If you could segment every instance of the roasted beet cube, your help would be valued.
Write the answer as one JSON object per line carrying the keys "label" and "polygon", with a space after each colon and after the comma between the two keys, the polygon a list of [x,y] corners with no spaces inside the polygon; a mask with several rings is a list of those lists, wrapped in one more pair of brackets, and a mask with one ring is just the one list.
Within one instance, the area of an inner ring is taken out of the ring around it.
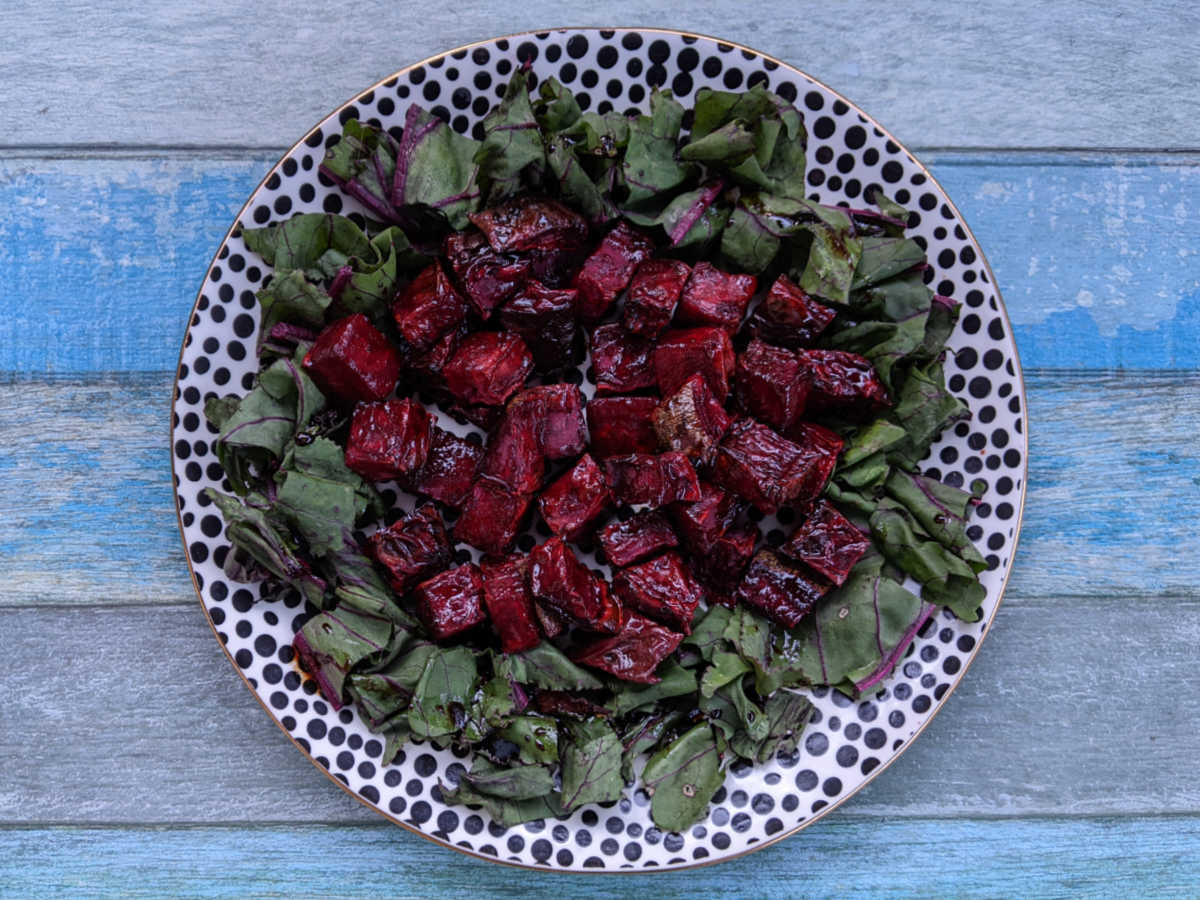
{"label": "roasted beet cube", "polygon": [[592,399],[587,405],[586,410],[588,426],[591,438],[591,451],[597,458],[632,453],[654,453],[658,447],[657,435],[654,430],[653,415],[659,401],[652,397],[605,397]]}
{"label": "roasted beet cube", "polygon": [[712,589],[708,598],[727,606],[733,606],[733,595],[753,555],[760,536],[759,529],[750,522],[730,528],[725,534],[715,540],[704,555],[693,556],[693,569],[698,578]]}
{"label": "roasted beet cube", "polygon": [[583,264],[586,253],[586,245],[565,245],[560,248],[531,250],[527,254],[530,260],[530,276],[550,288],[559,289],[573,288],[573,280]]}
{"label": "roasted beet cube", "polygon": [[540,282],[531,280],[500,308],[499,317],[504,328],[519,335],[531,351],[536,368],[542,371],[551,371],[571,364],[576,330],[575,317],[576,290],[572,289],[556,289],[547,287]]}
{"label": "roasted beet cube", "polygon": [[656,378],[662,396],[673,394],[690,376],[700,373],[718,401],[723,404],[728,396],[729,380],[735,368],[735,354],[728,334],[720,328],[709,327],[668,332],[661,338],[654,354]]}
{"label": "roasted beet cube", "polygon": [[773,621],[787,628],[793,628],[812,611],[814,604],[829,590],[829,585],[812,580],[798,567],[788,563],[771,550],[763,549],[755,555],[736,592],[736,600],[762,613]]}
{"label": "roasted beet cube", "polygon": [[782,432],[786,432],[804,412],[809,386],[807,378],[802,376],[800,363],[791,351],[770,345],[758,340],[752,340],[746,350],[739,355],[735,376],[735,396],[740,407],[748,414]]}
{"label": "roasted beet cube", "polygon": [[670,510],[678,533],[686,547],[696,556],[704,556],[721,536],[733,525],[745,507],[745,503],[733,494],[703,480],[700,484],[700,497],[695,502],[675,504]]}
{"label": "roasted beet cube", "polygon": [[657,337],[669,325],[681,292],[690,272],[688,265],[678,260],[662,259],[650,259],[642,263],[637,269],[629,286],[622,314],[622,323],[629,332],[649,338]]}
{"label": "roasted beet cube", "polygon": [[459,507],[471,490],[479,464],[484,452],[482,448],[464,439],[434,426],[432,443],[425,464],[407,480],[406,485],[411,489],[453,507]]}
{"label": "roasted beet cube", "polygon": [[664,399],[656,409],[653,416],[654,427],[661,449],[682,452],[697,465],[707,465],[712,459],[719,443],[730,423],[730,418],[711,392],[702,376],[697,374],[688,379],[676,392]]}
{"label": "roasted beet cube", "polygon": [[622,502],[631,505],[647,505],[654,508],[674,502],[699,500],[701,494],[695,470],[686,455],[678,452],[659,454],[632,454],[608,457],[602,463],[606,478],[614,496]]}
{"label": "roasted beet cube", "polygon": [[532,423],[539,447],[544,457],[553,460],[575,457],[584,451],[588,443],[588,433],[584,418],[584,399],[579,387],[566,383],[525,388],[510,401],[507,415]]}
{"label": "roasted beet cube", "polygon": [[591,336],[591,362],[598,395],[627,393],[656,386],[657,382],[654,366],[654,344],[650,341],[629,333],[617,323],[596,327]]}
{"label": "roasted beet cube", "polygon": [[816,350],[803,350],[798,353],[800,364],[810,383],[808,399],[808,412],[817,416],[828,413],[860,419],[866,419],[891,406],[891,401],[872,364],[864,356],[842,351]]}
{"label": "roasted beet cube", "polygon": [[836,315],[836,311],[815,301],[785,276],[781,275],[777,279],[751,319],[751,331],[759,338],[770,343],[792,348],[809,347],[832,321]]}
{"label": "roasted beet cube", "polygon": [[542,602],[534,602],[534,608],[536,617],[543,633],[548,638],[556,638],[566,630],[570,623],[568,619],[551,606]]}
{"label": "roasted beet cube", "polygon": [[600,468],[590,455],[585,454],[574,467],[562,475],[545,490],[539,499],[539,505],[543,517],[553,533],[569,541],[578,541],[611,504],[611,496]]}
{"label": "roasted beet cube", "polygon": [[586,321],[594,321],[603,317],[621,291],[625,290],[639,264],[648,259],[653,250],[653,244],[649,238],[621,222],[605,237],[584,264],[573,284],[579,290],[578,315]]}
{"label": "roasted beet cube", "polygon": [[809,492],[819,461],[811,450],[800,446],[779,435],[768,427],[745,417],[733,423],[718,451],[712,477],[721,486],[747,500],[764,513],[772,514],[782,505],[794,500],[806,501],[813,498]]}
{"label": "roasted beet cube", "polygon": [[676,317],[679,322],[686,324],[715,326],[723,329],[732,335],[737,331],[748,306],[757,288],[757,279],[754,275],[726,273],[705,262],[701,262],[696,265],[680,297]]}
{"label": "roasted beet cube", "polygon": [[303,369],[310,374],[322,389],[351,404],[363,401],[384,400],[394,389],[400,373],[401,361],[399,353],[363,314],[354,314],[330,324],[318,336],[303,360]]}
{"label": "roasted beet cube", "polygon": [[440,376],[446,364],[453,356],[470,331],[465,320],[447,331],[427,350],[413,355],[409,362],[409,368],[416,372],[436,376]]}
{"label": "roasted beet cube", "polygon": [[799,497],[803,500],[814,499],[820,495],[833,472],[844,443],[841,437],[829,429],[813,423],[797,422],[788,435],[789,439],[803,450],[809,460],[809,472],[803,484]]}
{"label": "roasted beet cube", "polygon": [[493,249],[500,252],[520,251],[578,249],[587,238],[588,228],[585,218],[556,201],[544,198],[515,197],[496,206],[470,215],[470,220],[483,231]]}
{"label": "roasted beet cube", "polygon": [[425,462],[432,443],[430,416],[421,404],[408,399],[372,403],[360,403],[355,407],[345,453],[345,463],[352,470],[370,481],[384,481],[400,478],[419,469]]}
{"label": "roasted beet cube", "polygon": [[506,486],[515,493],[531,494],[540,488],[545,471],[545,462],[537,431],[537,423],[528,415],[514,414],[511,408],[506,413],[490,439],[480,469],[480,473]]}
{"label": "roasted beet cube", "polygon": [[445,365],[442,373],[449,391],[462,403],[472,405],[501,405],[523,385],[533,366],[532,358],[524,342],[518,335],[507,332],[476,332],[465,338],[455,353]]}
{"label": "roasted beet cube", "polygon": [[444,640],[459,634],[483,622],[486,618],[483,602],[483,577],[479,569],[472,563],[439,573],[418,585],[414,592],[417,614],[435,640]]}
{"label": "roasted beet cube", "polygon": [[370,553],[387,571],[390,584],[397,593],[403,595],[414,584],[448,567],[452,561],[452,550],[442,518],[433,504],[427,503],[388,528],[377,531],[369,540]]}
{"label": "roasted beet cube", "polygon": [[520,529],[522,521],[531,502],[530,495],[513,493],[504,486],[486,478],[479,478],[471,488],[453,532],[455,539],[469,544],[485,552],[498,555],[506,552]]}
{"label": "roasted beet cube", "polygon": [[529,260],[512,254],[499,253],[492,249],[481,231],[452,232],[444,241],[443,252],[452,271],[478,314],[485,319],[527,280],[530,265]]}
{"label": "roasted beet cube", "polygon": [[468,312],[467,304],[446,275],[440,263],[435,262],[418,274],[401,293],[393,305],[392,311],[398,330],[417,352],[423,352],[431,348],[443,335],[463,322]]}
{"label": "roasted beet cube", "polygon": [[803,523],[780,549],[782,554],[804,563],[815,572],[836,585],[842,585],[855,565],[870,546],[870,539],[825,499],[818,501]]}
{"label": "roasted beet cube", "polygon": [[594,575],[574,554],[569,546],[556,537],[534,548],[530,555],[529,581],[531,592],[535,599],[548,605],[584,630],[614,633],[619,629],[622,616],[620,605],[610,593],[605,582]]}
{"label": "roasted beet cube", "polygon": [[613,588],[625,609],[633,609],[683,634],[691,634],[690,626],[697,607],[705,595],[704,589],[693,578],[676,552],[670,552],[622,570],[613,577]]}
{"label": "roasted beet cube", "polygon": [[639,614],[628,614],[622,630],[611,637],[598,640],[580,649],[572,656],[576,662],[603,671],[620,679],[639,683],[652,684],[662,680],[654,673],[659,664],[677,648],[683,639],[683,635],[672,631]]}
{"label": "roasted beet cube", "polygon": [[482,566],[484,601],[488,615],[499,638],[502,651],[506,653],[515,653],[530,649],[540,643],[541,637],[531,596],[527,584],[528,557],[518,556],[496,561],[483,561]]}
{"label": "roasted beet cube", "polygon": [[641,510],[625,521],[616,521],[602,529],[598,537],[608,562],[615,567],[624,567],[652,556],[662,550],[678,547],[679,540],[669,521],[660,510]]}

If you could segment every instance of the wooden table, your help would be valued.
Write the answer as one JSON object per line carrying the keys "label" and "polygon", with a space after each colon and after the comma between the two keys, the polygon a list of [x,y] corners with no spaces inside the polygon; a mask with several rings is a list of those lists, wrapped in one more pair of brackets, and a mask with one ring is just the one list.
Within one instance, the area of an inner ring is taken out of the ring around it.
{"label": "wooden table", "polygon": [[379,819],[334,787],[288,743],[230,670],[193,597],[173,514],[167,441],[169,395],[182,329],[208,259],[244,198],[284,148],[329,109],[405,62],[490,34],[557,24],[665,24],[642,3],[498,2],[325,4],[297,14],[287,2],[160,3],[152,10],[10,0],[0,52],[0,110],[7,129],[0,152],[0,639],[5,659],[0,734],[0,895],[220,895],[654,894],[1185,895],[1200,895],[1200,680],[1200,535],[1200,376],[1200,7],[1190,3],[1014,4],[1005,11],[946,4],[709,3],[665,23],[731,38],[791,61],[854,98],[918,153],[960,206],[988,253],[1009,307],[1028,380],[1032,447],[1028,508],[1011,588],[980,658],[941,715],[897,764],[833,815],[785,842],[721,866],[661,876],[566,877],[514,871],[456,856]]}

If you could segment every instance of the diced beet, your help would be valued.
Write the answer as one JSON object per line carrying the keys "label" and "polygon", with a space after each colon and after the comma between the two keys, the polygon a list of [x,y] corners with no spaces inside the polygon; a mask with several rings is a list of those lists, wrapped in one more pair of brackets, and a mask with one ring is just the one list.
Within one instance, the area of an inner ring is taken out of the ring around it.
{"label": "diced beet", "polygon": [[632,453],[654,453],[659,446],[653,423],[653,414],[660,402],[654,397],[604,397],[594,399],[587,404],[586,410],[588,426],[591,438],[591,451],[597,458]]}
{"label": "diced beet", "polygon": [[399,377],[401,366],[400,354],[363,314],[358,313],[336,321],[321,331],[302,363],[303,369],[310,374],[321,388],[348,403],[383,400],[392,392]]}
{"label": "diced beet", "polygon": [[433,430],[433,439],[425,464],[408,479],[407,486],[411,489],[455,508],[459,507],[469,493],[484,451],[481,447],[435,426]]}
{"label": "diced beet", "polygon": [[612,714],[609,709],[579,694],[568,691],[557,691],[543,690],[538,692],[534,700],[535,709],[543,714],[556,717],[563,716],[580,719],[608,718]]}
{"label": "diced beet", "polygon": [[433,347],[442,336],[463,322],[468,312],[468,306],[445,273],[440,264],[436,262],[420,272],[401,293],[393,305],[392,311],[398,330],[417,352],[423,352]]}
{"label": "diced beet", "polygon": [[453,532],[455,539],[471,545],[485,552],[498,555],[506,552],[520,529],[522,521],[531,502],[530,495],[513,493],[502,485],[487,478],[478,478],[466,500]]}
{"label": "diced beet", "polygon": [[786,562],[771,550],[763,549],[755,555],[737,590],[736,600],[762,613],[773,621],[787,628],[793,628],[811,612],[815,603],[829,590],[829,585],[817,582],[807,576],[797,567]]}
{"label": "diced beet", "polygon": [[453,327],[442,335],[429,349],[415,355],[409,360],[409,368],[416,372],[429,375],[440,376],[446,364],[454,355],[469,332],[466,321]]}
{"label": "diced beet", "polygon": [[770,343],[793,348],[806,347],[811,345],[836,316],[836,311],[813,300],[786,276],[780,275],[751,319],[750,330],[759,338]]}
{"label": "diced beet", "polygon": [[653,243],[648,237],[630,227],[623,220],[603,239],[585,263],[575,279],[574,286],[579,290],[578,315],[586,321],[596,321],[604,316],[621,291],[625,290],[639,264],[648,259],[653,250]]}
{"label": "diced beet", "polygon": [[499,639],[502,651],[506,653],[515,653],[530,649],[540,643],[541,637],[531,596],[527,584],[528,556],[514,556],[502,560],[484,561],[481,566],[485,607]]}
{"label": "diced beet", "polygon": [[735,355],[729,335],[720,328],[709,327],[667,332],[660,340],[654,354],[656,378],[661,394],[666,397],[673,393],[691,376],[698,373],[702,375],[716,398],[723,404],[728,396],[729,380],[735,368]]}
{"label": "diced beet", "polygon": [[551,460],[572,458],[583,452],[588,443],[588,433],[584,418],[584,398],[578,387],[568,383],[560,383],[523,389],[509,403],[508,414],[532,423],[539,447],[544,457]]}
{"label": "diced beet", "polygon": [[517,251],[575,249],[582,245],[587,236],[588,228],[586,221],[582,216],[553,200],[543,198],[515,197],[489,209],[469,215],[470,220],[483,231],[493,249],[500,252]]}
{"label": "diced beet", "polygon": [[629,286],[622,312],[622,323],[629,332],[649,338],[656,337],[669,325],[681,292],[690,272],[689,266],[681,261],[668,259],[648,259],[638,267]]}
{"label": "diced beet", "polygon": [[696,502],[675,504],[670,510],[678,533],[684,544],[692,554],[702,557],[708,553],[716,542],[734,523],[745,508],[744,502],[731,493],[706,481],[700,481],[700,497]]}
{"label": "diced beet", "polygon": [[545,603],[535,601],[534,606],[535,613],[543,633],[548,638],[556,638],[566,630],[570,623],[564,616],[552,607]]}
{"label": "diced beet", "polygon": [[669,521],[660,510],[641,510],[626,521],[615,521],[600,531],[598,537],[608,562],[615,567],[623,567],[647,558],[662,550],[678,547],[679,540]]}
{"label": "diced beet", "polygon": [[514,492],[521,494],[531,494],[540,488],[545,471],[545,462],[537,432],[537,422],[530,416],[514,412],[510,406],[489,441],[480,468],[480,473],[506,486]]}
{"label": "diced beet", "polygon": [[730,419],[721,404],[713,395],[703,377],[698,374],[688,379],[676,392],[664,399],[656,409],[652,419],[661,449],[682,452],[697,465],[707,465],[712,459],[719,443],[730,423]]}
{"label": "diced beet", "polygon": [[833,472],[844,443],[841,437],[829,429],[817,424],[806,422],[797,422],[788,434],[789,439],[803,450],[810,463],[809,473],[804,482],[798,498],[805,501],[814,499],[820,495]]}
{"label": "diced beet", "polygon": [[585,630],[614,633],[619,629],[622,616],[621,606],[609,592],[606,583],[597,577],[577,559],[570,547],[559,538],[555,537],[536,547],[530,554],[529,582],[531,592],[535,599],[548,605]]}
{"label": "diced beet", "polygon": [[574,467],[562,475],[545,490],[539,499],[539,505],[543,517],[553,533],[569,541],[578,541],[611,504],[611,496],[600,468],[590,455],[585,454]]}
{"label": "diced beet", "polygon": [[428,413],[420,403],[407,398],[374,403],[360,403],[355,408],[345,452],[345,463],[352,470],[370,481],[385,481],[395,479],[416,471],[425,463],[432,442],[431,421]]}
{"label": "diced beet", "polygon": [[658,454],[632,454],[608,457],[602,463],[606,478],[614,496],[622,502],[631,505],[647,505],[653,508],[680,501],[694,501],[700,499],[700,488],[694,468],[686,455],[676,452]]}
{"label": "diced beet", "polygon": [[819,464],[812,452],[779,435],[767,426],[746,418],[734,422],[718,450],[713,470],[713,478],[721,486],[747,500],[764,513],[772,514],[782,505],[794,500],[806,501],[813,498],[807,493],[815,475],[815,467]]}
{"label": "diced beet", "polygon": [[758,340],[752,340],[746,349],[738,357],[735,379],[735,397],[743,411],[785,434],[804,412],[809,386],[808,379],[802,376],[800,363],[791,351],[770,345]]}
{"label": "diced beet", "polygon": [[656,386],[657,382],[654,366],[654,345],[651,341],[629,333],[617,323],[595,327],[591,339],[591,362],[598,395],[627,393]]}
{"label": "diced beet", "polygon": [[760,535],[759,529],[752,522],[730,528],[725,534],[715,540],[706,553],[692,558],[693,569],[698,578],[710,588],[709,599],[727,606],[733,606],[733,595],[755,551]]}
{"label": "diced beet", "polygon": [[387,570],[389,583],[398,594],[404,595],[412,585],[448,567],[453,560],[452,550],[442,518],[433,504],[425,503],[401,520],[371,536],[368,543],[372,556]]}
{"label": "diced beet", "polygon": [[442,373],[449,391],[462,403],[472,405],[501,405],[523,385],[533,367],[532,358],[524,342],[518,335],[507,332],[476,332],[464,339],[455,353],[445,365]]}
{"label": "diced beet", "polygon": [[655,673],[656,667],[682,643],[683,635],[672,631],[641,615],[629,614],[621,631],[611,637],[598,640],[580,649],[572,656],[575,662],[609,673],[619,679],[651,685],[661,680]]}
{"label": "diced beet", "polygon": [[530,276],[550,288],[559,289],[573,288],[573,281],[585,260],[586,246],[578,244],[565,244],[560,247],[545,249],[535,249],[527,253],[530,263]]}
{"label": "diced beet", "polygon": [[419,584],[414,592],[417,614],[435,640],[444,640],[459,634],[483,622],[487,618],[483,605],[483,579],[480,570],[474,564],[466,564],[443,572]]}
{"label": "diced beet", "polygon": [[679,322],[684,324],[717,326],[732,335],[737,331],[748,306],[757,288],[757,279],[754,275],[726,273],[705,262],[700,262],[695,267],[680,297],[676,317]]}
{"label": "diced beet", "polygon": [[668,552],[658,557],[621,570],[613,578],[613,588],[625,609],[633,609],[683,634],[691,634],[691,623],[697,607],[705,595],[703,588],[693,579],[677,552]]}
{"label": "diced beet", "polygon": [[531,351],[536,368],[541,371],[553,371],[571,364],[576,330],[575,315],[576,291],[550,288],[532,279],[524,285],[500,308],[499,315],[503,327],[519,335]]}
{"label": "diced beet", "polygon": [[480,231],[452,232],[443,243],[443,252],[452,271],[477,312],[484,319],[488,318],[494,309],[510,297],[527,279],[530,266],[529,260],[515,255],[498,253],[488,244],[487,239]]}
{"label": "diced beet", "polygon": [[799,361],[810,382],[808,401],[808,413],[817,416],[828,413],[860,419],[866,419],[891,406],[892,402],[870,361],[859,355],[842,351],[818,350],[803,350],[798,353]]}
{"label": "diced beet", "polygon": [[800,526],[780,549],[782,554],[804,563],[815,572],[839,586],[844,583],[850,571],[870,546],[870,539],[826,500],[820,499]]}

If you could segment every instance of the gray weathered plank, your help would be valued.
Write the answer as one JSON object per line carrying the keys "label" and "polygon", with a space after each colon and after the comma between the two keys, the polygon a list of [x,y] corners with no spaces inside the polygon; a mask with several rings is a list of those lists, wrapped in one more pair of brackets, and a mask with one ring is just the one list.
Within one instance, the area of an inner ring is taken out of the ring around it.
{"label": "gray weathered plank", "polygon": [[612,0],[605,4],[537,0],[506,6],[502,15],[490,0],[424,5],[416,16],[409,5],[367,0],[355,5],[351,23],[332,22],[325,6],[300,7],[282,0],[155,4],[152,8],[115,3],[42,3],[21,0],[7,5],[5,50],[0,52],[0,116],[6,123],[6,144],[76,145],[86,143],[287,146],[334,107],[399,67],[465,43],[507,32],[571,24],[672,26],[720,36],[780,57],[843,91],[913,147],[1138,147],[1164,149],[1200,146],[1197,91],[1200,61],[1186,37],[1200,32],[1200,8],[1187,2],[1082,4],[1066,15],[1060,6],[1027,2],[978,7],[967,17],[957,5],[848,3],[796,6],[783,0],[762,0],[748,15],[731,15],[728,4],[696,4],[669,17],[637,0]]}

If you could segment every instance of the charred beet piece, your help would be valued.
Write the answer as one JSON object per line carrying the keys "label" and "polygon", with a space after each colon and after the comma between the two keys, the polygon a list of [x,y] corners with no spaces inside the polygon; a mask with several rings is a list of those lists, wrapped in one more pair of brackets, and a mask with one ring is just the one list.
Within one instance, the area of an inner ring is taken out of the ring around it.
{"label": "charred beet piece", "polygon": [[599,534],[599,541],[610,564],[616,567],[623,567],[647,558],[663,550],[679,546],[678,538],[669,521],[660,510],[642,510],[623,522],[617,521],[605,527]]}
{"label": "charred beet piece", "polygon": [[669,452],[661,454],[633,454],[609,457],[602,462],[605,475],[614,496],[622,502],[631,505],[647,505],[653,508],[680,501],[694,501],[700,499],[700,489],[695,471],[689,459],[683,453]]}
{"label": "charred beet piece", "polygon": [[804,451],[809,461],[809,471],[798,498],[805,500],[814,499],[821,494],[835,467],[844,443],[843,439],[830,429],[809,422],[798,422],[789,433],[789,438]]}
{"label": "charred beet piece", "polygon": [[591,450],[594,455],[601,458],[615,455],[633,453],[652,453],[659,447],[653,424],[653,414],[660,402],[654,397],[605,397],[593,399],[586,407],[587,418],[591,439]]}
{"label": "charred beet piece", "polygon": [[800,364],[810,383],[808,402],[808,412],[817,416],[828,413],[859,419],[866,419],[891,406],[891,401],[870,361],[859,355],[843,351],[803,350],[798,353]]}
{"label": "charred beet piece", "polygon": [[765,299],[752,316],[750,326],[751,331],[762,340],[785,347],[797,348],[810,346],[836,316],[836,311],[813,300],[801,289],[785,276],[781,275],[773,284]]}
{"label": "charred beet piece", "polygon": [[502,326],[522,337],[532,354],[536,368],[541,371],[551,371],[571,364],[574,344],[576,291],[549,288],[538,281],[528,281],[500,310],[499,315]]}
{"label": "charred beet piece", "polygon": [[832,504],[823,499],[818,501],[804,522],[779,550],[787,556],[804,563],[815,572],[839,586],[844,583],[850,571],[870,546],[870,539],[841,514]]}
{"label": "charred beet piece", "polygon": [[683,544],[695,555],[701,558],[708,553],[716,542],[734,523],[745,507],[745,503],[729,492],[707,482],[700,482],[700,497],[696,502],[675,504],[670,510]]}
{"label": "charred beet piece", "polygon": [[518,532],[531,500],[530,496],[511,492],[502,485],[485,478],[479,478],[472,487],[453,532],[455,539],[469,544],[485,552],[498,555],[506,552]]}
{"label": "charred beet piece", "polygon": [[360,403],[355,407],[345,453],[345,463],[352,470],[370,481],[385,481],[398,478],[416,471],[425,463],[432,441],[430,416],[422,405],[409,399],[373,403]]}
{"label": "charred beet piece", "polygon": [[470,405],[503,405],[523,384],[533,368],[532,358],[524,342],[518,335],[510,333],[478,332],[466,337],[442,371],[448,390],[462,403]]}
{"label": "charred beet piece", "polygon": [[528,251],[531,277],[550,288],[563,289],[573,288],[573,281],[584,261],[586,249],[583,245],[565,245],[559,248]]}
{"label": "charred beet piece", "polygon": [[483,622],[486,618],[483,603],[483,578],[479,569],[473,564],[467,564],[441,573],[419,584],[414,592],[417,614],[435,640],[444,640],[459,634]]}
{"label": "charred beet piece", "polygon": [[506,653],[515,653],[530,649],[540,643],[541,635],[538,628],[532,599],[527,586],[528,557],[516,556],[496,561],[483,561],[482,566],[484,602],[494,629],[499,637],[502,651]]}
{"label": "charred beet piece", "polygon": [[604,512],[611,502],[611,496],[600,468],[590,455],[585,454],[573,468],[561,476],[545,490],[539,500],[540,509],[543,517],[553,533],[568,541],[578,541]]}
{"label": "charred beet piece", "polygon": [[543,633],[548,638],[556,638],[566,630],[570,623],[562,614],[547,604],[540,602],[534,602],[535,614],[540,625]]}
{"label": "charred beet piece", "polygon": [[650,239],[621,222],[605,237],[584,264],[573,285],[579,290],[578,314],[584,321],[594,321],[603,317],[621,291],[625,290],[638,266],[651,255],[653,245]]}
{"label": "charred beet piece", "polygon": [[782,437],[768,427],[749,419],[740,419],[732,425],[718,451],[712,477],[721,486],[747,500],[764,513],[772,514],[782,505],[791,501],[813,499],[808,492],[815,476],[814,468],[819,464],[811,451]]}
{"label": "charred beet piece", "polygon": [[629,332],[649,338],[657,337],[669,324],[681,292],[689,274],[689,266],[681,261],[666,259],[650,259],[641,264],[634,275],[629,287],[622,313],[622,323]]}
{"label": "charred beet piece", "polygon": [[696,325],[712,325],[723,329],[731,335],[738,330],[749,303],[757,288],[757,279],[754,275],[726,273],[705,262],[699,262],[693,270],[680,298],[676,317],[680,323]]}
{"label": "charred beet piece", "polygon": [[704,589],[691,576],[677,553],[670,552],[622,570],[614,576],[613,588],[625,608],[636,610],[683,634],[691,634],[690,626],[698,605],[705,595]]}
{"label": "charred beet piece", "polygon": [[693,568],[698,578],[713,589],[708,597],[726,606],[733,606],[733,592],[737,587],[754,553],[760,535],[757,526],[748,523],[732,528],[716,540],[704,555],[693,557]]}
{"label": "charred beet piece", "polygon": [[398,330],[417,352],[424,352],[433,347],[442,336],[463,322],[468,312],[467,303],[456,290],[439,263],[435,262],[418,274],[401,293],[393,305],[392,311]]}
{"label": "charred beet piece", "polygon": [[698,374],[688,379],[675,393],[664,399],[654,412],[653,423],[661,449],[682,452],[697,465],[707,465],[712,459],[719,443],[730,423],[730,419],[721,404],[713,395],[703,377]]}
{"label": "charred beet piece", "polygon": [[492,249],[484,235],[478,231],[454,232],[445,239],[443,252],[452,271],[479,315],[485,319],[523,284],[528,276],[530,265],[529,260],[515,255],[499,253]]}
{"label": "charred beet piece", "polygon": [[322,388],[348,403],[383,400],[391,393],[399,377],[401,366],[400,354],[363,314],[354,314],[330,324],[318,336],[303,360],[302,366]]}
{"label": "charred beet piece", "polygon": [[538,437],[536,423],[531,416],[515,413],[510,407],[489,441],[480,469],[481,474],[501,483],[516,493],[529,495],[540,488],[545,470],[544,457]]}
{"label": "charred beet piece", "polygon": [[446,364],[457,351],[460,345],[469,332],[466,321],[455,326],[444,334],[427,350],[412,357],[409,363],[409,368],[416,372],[436,376],[440,376]]}
{"label": "charred beet piece", "polygon": [[414,584],[448,567],[452,561],[452,551],[443,521],[434,504],[426,503],[400,521],[387,528],[378,531],[368,540],[372,556],[387,570],[389,583],[397,593],[403,595]]}
{"label": "charred beet piece", "polygon": [[407,479],[406,485],[409,489],[418,492],[455,508],[459,507],[470,491],[483,453],[483,449],[466,440],[435,426],[431,446],[424,465]]}
{"label": "charred beet piece", "polygon": [[529,584],[533,596],[585,630],[614,633],[619,629],[622,616],[621,607],[608,591],[607,585],[578,560],[569,546],[556,536],[530,552]]}
{"label": "charred beet piece", "polygon": [[578,249],[586,239],[588,231],[586,219],[559,203],[550,199],[521,197],[508,200],[495,207],[469,215],[470,220],[484,232],[491,247],[497,252]]}
{"label": "charred beet piece", "polygon": [[736,597],[738,601],[759,611],[775,622],[787,628],[793,628],[810,612],[815,604],[830,588],[827,584],[819,583],[806,576],[799,568],[786,562],[771,550],[763,549],[755,555],[737,590]]}
{"label": "charred beet piece", "polygon": [[659,664],[677,648],[683,639],[683,635],[672,631],[641,615],[628,614],[624,627],[614,636],[596,641],[577,652],[573,657],[576,662],[605,672],[623,680],[647,684],[652,684],[662,680],[654,673]]}
{"label": "charred beet piece", "polygon": [[596,327],[591,336],[591,361],[598,395],[626,393],[652,387],[657,384],[654,366],[654,344],[649,340],[630,334],[617,323]]}
{"label": "charred beet piece", "polygon": [[538,692],[534,700],[534,707],[541,713],[552,716],[566,716],[578,719],[609,718],[611,711],[588,698],[572,692],[543,690]]}
{"label": "charred beet piece", "polygon": [[653,356],[657,383],[663,397],[672,394],[691,376],[698,373],[702,375],[717,400],[723,404],[728,396],[729,380],[735,368],[735,354],[728,334],[721,329],[709,327],[668,332],[660,340]]}
{"label": "charred beet piece", "polygon": [[508,415],[532,425],[541,452],[545,458],[553,460],[570,458],[579,455],[587,446],[588,434],[584,419],[584,397],[577,386],[561,383],[524,389],[509,402]]}
{"label": "charred beet piece", "polygon": [[738,356],[735,378],[735,396],[740,407],[747,413],[782,432],[786,432],[804,412],[809,386],[807,378],[802,376],[800,363],[791,351],[764,343],[758,340],[752,340],[746,350]]}

